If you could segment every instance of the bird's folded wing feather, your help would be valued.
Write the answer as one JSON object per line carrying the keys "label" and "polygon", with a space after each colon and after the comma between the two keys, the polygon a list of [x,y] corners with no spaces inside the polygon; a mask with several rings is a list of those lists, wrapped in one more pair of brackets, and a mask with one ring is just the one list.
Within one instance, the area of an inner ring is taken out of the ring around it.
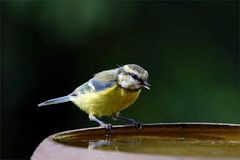
{"label": "bird's folded wing feather", "polygon": [[101,91],[107,88],[111,87],[116,84],[116,77],[115,70],[107,70],[109,71],[105,71],[98,73],[91,79],[87,82],[77,88],[72,94],[77,93],[84,94],[88,93]]}

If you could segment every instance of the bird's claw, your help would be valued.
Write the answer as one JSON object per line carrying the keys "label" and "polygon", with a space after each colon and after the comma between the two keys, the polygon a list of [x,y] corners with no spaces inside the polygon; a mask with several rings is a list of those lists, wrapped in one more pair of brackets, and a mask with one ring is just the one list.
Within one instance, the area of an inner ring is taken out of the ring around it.
{"label": "bird's claw", "polygon": [[112,125],[110,124],[101,124],[101,127],[105,128],[108,132],[108,135],[111,135],[112,131],[111,133],[112,127]]}
{"label": "bird's claw", "polygon": [[140,130],[142,129],[143,125],[141,122],[133,121],[132,124],[137,128]]}

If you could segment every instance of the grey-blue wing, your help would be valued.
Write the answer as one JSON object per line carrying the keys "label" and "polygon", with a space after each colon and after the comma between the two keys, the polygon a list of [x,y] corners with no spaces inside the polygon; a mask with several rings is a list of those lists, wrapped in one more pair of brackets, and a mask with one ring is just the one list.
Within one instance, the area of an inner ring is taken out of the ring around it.
{"label": "grey-blue wing", "polygon": [[89,84],[87,85],[90,85],[93,89],[94,87],[94,91],[100,91],[113,86],[116,82],[113,80],[105,82],[101,82],[94,78],[92,79],[88,82]]}
{"label": "grey-blue wing", "polygon": [[95,78],[90,79],[88,82],[87,82],[77,88],[71,95],[81,93],[79,94],[84,94],[88,93],[101,91],[107,88],[111,87],[115,84],[117,83],[113,80],[112,80],[105,82],[100,81]]}

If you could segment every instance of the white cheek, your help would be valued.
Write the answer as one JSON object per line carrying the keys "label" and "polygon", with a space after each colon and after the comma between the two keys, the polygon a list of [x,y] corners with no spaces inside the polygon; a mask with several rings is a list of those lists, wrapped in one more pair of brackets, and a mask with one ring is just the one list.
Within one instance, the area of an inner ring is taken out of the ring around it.
{"label": "white cheek", "polygon": [[130,78],[130,83],[133,84],[138,84],[138,81],[137,81],[131,77]]}
{"label": "white cheek", "polygon": [[128,88],[130,84],[129,81],[126,81],[127,77],[125,75],[119,74],[118,77],[120,86],[124,88]]}
{"label": "white cheek", "polygon": [[139,82],[131,77],[130,82],[130,88],[133,89],[137,89],[141,88],[141,85],[139,85]]}
{"label": "white cheek", "polygon": [[125,88],[129,88],[130,85],[129,82],[125,81],[121,81],[120,83],[121,87]]}
{"label": "white cheek", "polygon": [[119,73],[118,78],[120,82],[124,79],[124,76],[121,74],[120,75]]}
{"label": "white cheek", "polygon": [[137,89],[141,87],[142,86],[138,85],[138,81],[137,81],[130,76],[126,77],[126,75],[121,75],[120,73],[119,78],[119,83],[121,87],[126,88],[133,89]]}

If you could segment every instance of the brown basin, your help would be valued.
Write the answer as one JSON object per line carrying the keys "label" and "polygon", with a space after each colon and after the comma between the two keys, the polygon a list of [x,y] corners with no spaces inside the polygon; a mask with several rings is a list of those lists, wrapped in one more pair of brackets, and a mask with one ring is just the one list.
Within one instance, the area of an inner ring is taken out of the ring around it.
{"label": "brown basin", "polygon": [[32,156],[32,159],[39,160],[51,159],[52,160],[59,160],[66,159],[71,160],[102,159],[106,160],[110,159],[113,160],[134,159],[143,160],[161,159],[165,160],[194,159],[240,159],[240,124],[194,123],[171,123],[169,124],[148,124],[144,125],[142,131],[132,126],[114,126],[110,134],[109,132],[102,128],[90,128],[74,130],[59,133],[52,135],[47,138],[37,147]]}

